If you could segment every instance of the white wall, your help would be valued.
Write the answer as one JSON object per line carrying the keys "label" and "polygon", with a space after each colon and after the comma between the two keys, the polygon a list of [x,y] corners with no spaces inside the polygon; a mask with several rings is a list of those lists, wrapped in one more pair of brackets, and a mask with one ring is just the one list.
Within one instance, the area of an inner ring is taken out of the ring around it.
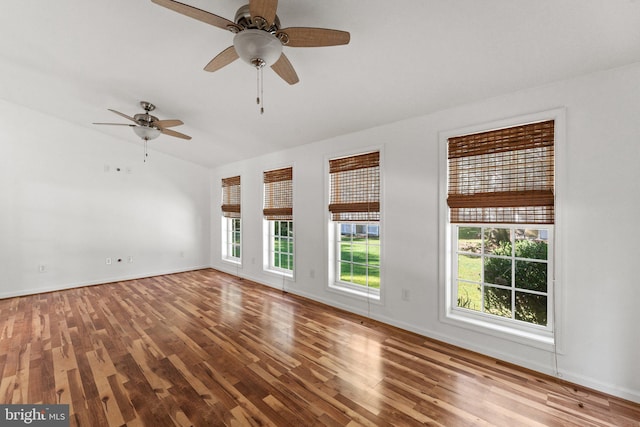
{"label": "white wall", "polygon": [[[210,172],[205,168],[152,151],[147,164],[143,163],[143,145],[112,138],[89,128],[80,127],[4,101],[0,101],[0,297],[5,297],[205,267],[209,265],[210,217]],[[105,264],[107,256],[114,260],[112,265]],[[132,132],[129,136],[132,141],[137,138]]]}
{"label": "white wall", "polygon": [[[557,250],[558,288],[560,293],[557,368],[562,378],[640,402],[640,271],[635,264],[638,255],[640,198],[640,65],[634,65],[500,97],[220,167],[213,171],[214,195],[222,177],[242,175],[243,265],[238,268],[220,260],[220,226],[212,227],[211,253],[213,267],[358,313],[367,314],[376,319],[549,374],[556,372],[554,352],[442,323],[438,314],[440,304],[439,263],[439,165],[438,134],[446,131],[562,107],[566,109],[566,135],[557,166],[558,188]],[[383,146],[383,305],[367,305],[363,302],[327,290],[327,267],[326,159],[374,146]],[[294,210],[296,241],[296,280],[284,281],[262,271],[262,171],[288,164],[294,165]],[[213,198],[212,209],[214,220],[219,211],[219,198]],[[402,288],[410,291],[410,301],[402,301]]]}

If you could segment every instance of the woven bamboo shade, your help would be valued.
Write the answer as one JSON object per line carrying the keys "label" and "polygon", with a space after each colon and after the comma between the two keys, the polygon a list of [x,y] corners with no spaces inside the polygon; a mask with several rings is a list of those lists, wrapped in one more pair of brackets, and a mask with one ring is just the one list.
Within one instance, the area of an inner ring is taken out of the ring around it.
{"label": "woven bamboo shade", "polygon": [[241,218],[241,186],[240,184],[241,180],[239,175],[234,177],[226,178],[222,178],[222,204],[221,208],[223,216],[229,218]]}
{"label": "woven bamboo shade", "polygon": [[448,146],[449,177],[447,202],[450,208],[450,222],[455,223],[515,223],[554,224],[554,120],[542,122],[457,137],[449,138]]}
{"label": "woven bamboo shade", "polygon": [[365,154],[330,160],[329,164],[330,180],[330,201],[329,208],[333,221],[351,222],[358,221],[380,221],[380,184],[379,151]]}
{"label": "woven bamboo shade", "polygon": [[265,219],[270,220],[293,220],[292,187],[292,167],[263,172],[264,182],[264,207],[263,214]]}

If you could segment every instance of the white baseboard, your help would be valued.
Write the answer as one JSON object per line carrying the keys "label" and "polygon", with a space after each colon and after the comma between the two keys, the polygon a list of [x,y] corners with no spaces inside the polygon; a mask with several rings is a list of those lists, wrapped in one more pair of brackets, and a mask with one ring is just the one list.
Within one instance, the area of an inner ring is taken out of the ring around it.
{"label": "white baseboard", "polygon": [[0,299],[24,296],[65,290],[70,289],[103,284],[140,279],[151,277],[186,272],[208,268],[212,268],[208,265],[203,266],[195,266],[184,268],[159,271],[120,276],[109,277],[88,281],[75,282],[58,284],[53,284],[37,288],[24,289],[19,289],[9,292],[0,293]]}

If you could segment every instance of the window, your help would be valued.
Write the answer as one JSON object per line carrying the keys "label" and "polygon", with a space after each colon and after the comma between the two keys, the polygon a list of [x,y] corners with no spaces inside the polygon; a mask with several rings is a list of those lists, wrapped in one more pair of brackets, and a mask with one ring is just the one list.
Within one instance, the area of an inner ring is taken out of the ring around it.
{"label": "window", "polygon": [[328,208],[331,215],[335,245],[331,262],[335,271],[330,277],[336,278],[329,285],[335,288],[345,290],[376,299],[380,299],[380,247],[380,154],[378,151],[364,154],[329,160],[330,186],[330,199]]}
{"label": "window", "polygon": [[239,261],[241,260],[241,231],[240,218],[225,218],[226,240],[226,250],[224,254],[225,258],[230,260]]}
{"label": "window", "polygon": [[289,272],[293,270],[293,221],[274,220],[269,222],[269,264],[270,268],[278,271]]}
{"label": "window", "polygon": [[223,259],[235,262],[241,262],[241,197],[240,176],[226,178],[222,179],[222,204],[221,208],[222,214],[222,232],[223,240],[222,255]]}
{"label": "window", "polygon": [[484,132],[447,138],[448,168],[447,197],[451,235],[450,276],[448,299],[449,312],[478,323],[501,325],[510,329],[538,333],[542,336],[551,336],[553,320],[553,241],[555,209],[554,119]]}
{"label": "window", "polygon": [[337,276],[340,282],[367,288],[379,294],[380,284],[380,251],[379,224],[369,224],[336,222],[337,247],[335,252],[339,254],[337,261]]}
{"label": "window", "polygon": [[454,260],[457,286],[456,299],[456,307],[543,327],[548,326],[550,276],[549,271],[549,244],[552,231],[550,228],[509,226],[456,225],[454,238],[457,242]]}
{"label": "window", "polygon": [[293,204],[292,187],[293,169],[290,167],[263,172],[264,184],[264,207],[263,214],[267,231],[266,255],[267,259],[266,266],[268,270],[291,276],[294,269],[294,241],[293,218]]}

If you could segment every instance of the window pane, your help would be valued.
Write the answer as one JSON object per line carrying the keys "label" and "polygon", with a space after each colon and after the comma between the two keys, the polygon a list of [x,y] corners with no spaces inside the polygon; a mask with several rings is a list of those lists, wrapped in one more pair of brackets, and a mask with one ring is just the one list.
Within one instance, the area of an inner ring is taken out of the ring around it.
{"label": "window pane", "polygon": [[481,280],[481,260],[480,256],[468,255],[458,254],[458,278],[464,280],[471,281],[479,283]]}
{"label": "window pane", "polygon": [[511,294],[510,290],[491,287],[487,286],[485,289],[484,303],[486,312],[496,315],[510,318],[512,317]]}
{"label": "window pane", "polygon": [[516,245],[515,256],[517,257],[533,259],[547,260],[548,239],[547,238],[548,234],[547,230],[530,230],[518,229],[516,232]]}
{"label": "window pane", "polygon": [[369,245],[368,248],[368,261],[369,265],[376,266],[380,267],[380,247],[377,245]]}
{"label": "window pane", "polygon": [[516,260],[516,268],[515,287],[542,292],[547,292],[547,264],[541,262]]}
{"label": "window pane", "polygon": [[234,232],[233,241],[233,243],[239,244],[240,242],[240,233],[238,232]]}
{"label": "window pane", "polygon": [[458,250],[467,252],[480,253],[481,249],[481,227],[458,227]]}
{"label": "window pane", "polygon": [[484,250],[486,254],[502,255],[507,256],[512,256],[511,229],[507,228],[486,228],[484,235]]}
{"label": "window pane", "polygon": [[366,254],[367,246],[364,244],[353,244],[352,247],[353,262],[365,264],[367,261],[367,252]]}
{"label": "window pane", "polygon": [[352,224],[340,224],[340,230],[341,240],[350,240],[353,235],[354,231],[354,225]]}
{"label": "window pane", "polygon": [[379,226],[375,225],[369,225],[368,228],[368,237],[370,240],[373,239],[378,240],[379,236]]}
{"label": "window pane", "polygon": [[364,266],[353,264],[353,277],[352,281],[353,283],[365,286],[367,285],[367,270],[366,266]]}
{"label": "window pane", "polygon": [[352,281],[351,268],[352,264],[346,263],[340,263],[340,279],[341,281],[350,282]]}
{"label": "window pane", "polygon": [[280,235],[280,222],[278,221],[273,221],[274,232],[272,233],[275,235]]}
{"label": "window pane", "polygon": [[485,257],[484,274],[484,282],[497,285],[507,286],[511,286],[512,282],[511,280],[512,274],[512,263],[511,259],[506,259],[491,257]]}
{"label": "window pane", "polygon": [[547,324],[547,297],[542,295],[537,295],[519,292],[516,292],[516,303],[515,318],[524,321],[535,324],[546,326]]}
{"label": "window pane", "polygon": [[471,283],[459,282],[458,285],[457,306],[460,307],[478,311],[482,310],[481,309],[481,289],[480,285]]}
{"label": "window pane", "polygon": [[348,243],[341,243],[340,246],[340,260],[343,261],[351,261],[351,245]]}
{"label": "window pane", "polygon": [[379,289],[380,285],[380,272],[378,268],[374,268],[370,267],[368,270],[368,285],[369,287]]}
{"label": "window pane", "polygon": [[238,246],[234,246],[233,249],[233,256],[239,258],[240,256],[240,247]]}

